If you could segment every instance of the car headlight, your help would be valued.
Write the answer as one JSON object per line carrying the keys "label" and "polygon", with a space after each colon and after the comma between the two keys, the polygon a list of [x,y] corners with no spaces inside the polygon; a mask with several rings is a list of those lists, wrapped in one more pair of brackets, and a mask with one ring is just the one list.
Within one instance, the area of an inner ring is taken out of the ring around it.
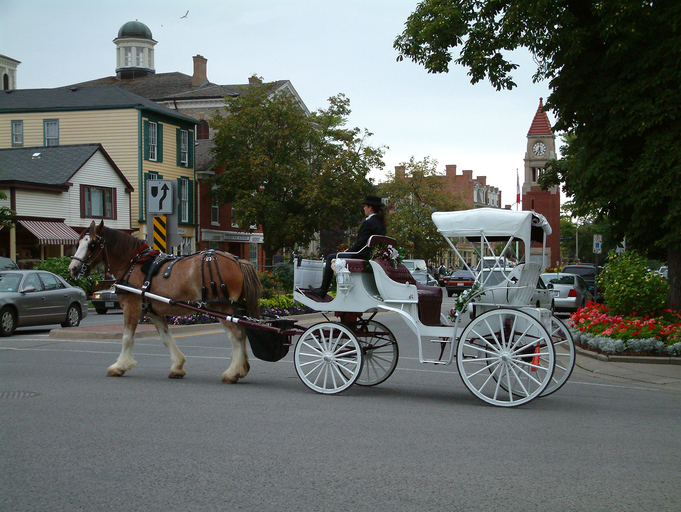
{"label": "car headlight", "polygon": [[100,299],[100,295],[99,293],[95,293],[93,296],[94,299]]}

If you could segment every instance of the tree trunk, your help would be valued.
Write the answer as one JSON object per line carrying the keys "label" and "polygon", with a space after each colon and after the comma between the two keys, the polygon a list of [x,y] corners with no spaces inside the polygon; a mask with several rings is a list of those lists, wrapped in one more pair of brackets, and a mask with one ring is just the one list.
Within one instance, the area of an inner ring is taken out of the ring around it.
{"label": "tree trunk", "polygon": [[669,287],[668,303],[671,310],[681,311],[681,246],[667,248],[668,279]]}

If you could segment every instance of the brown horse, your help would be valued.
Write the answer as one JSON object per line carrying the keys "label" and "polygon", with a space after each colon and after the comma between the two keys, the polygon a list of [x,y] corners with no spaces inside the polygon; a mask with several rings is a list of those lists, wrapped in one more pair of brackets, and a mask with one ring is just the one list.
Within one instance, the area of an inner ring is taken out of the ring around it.
{"label": "brown horse", "polygon": [[[144,287],[148,277],[143,271],[140,255],[149,250],[144,241],[117,230],[105,227],[102,221],[98,226],[94,222],[81,234],[69,270],[74,276],[87,274],[91,268],[101,262],[114,277],[131,287],[147,290],[153,294],[178,301],[208,302],[211,309],[227,314],[242,313],[253,318],[259,318],[258,304],[261,292],[261,286],[256,270],[250,262],[243,261],[228,253],[217,251],[207,251],[160,264],[160,271],[150,282],[150,287]],[[177,346],[169,330],[165,315],[187,315],[189,310],[183,307],[147,298],[137,294],[118,290],[118,296],[124,315],[124,327],[121,353],[116,362],[107,369],[107,376],[121,376],[137,364],[133,358],[134,336],[137,325],[143,314],[151,318],[164,344],[169,350],[172,361],[169,378],[182,378],[186,373],[183,366],[187,360]],[[246,376],[250,368],[246,351],[246,331],[240,324],[220,319],[232,343],[231,364],[221,377],[224,382],[234,383]],[[173,265],[169,276],[165,277],[169,265]]]}

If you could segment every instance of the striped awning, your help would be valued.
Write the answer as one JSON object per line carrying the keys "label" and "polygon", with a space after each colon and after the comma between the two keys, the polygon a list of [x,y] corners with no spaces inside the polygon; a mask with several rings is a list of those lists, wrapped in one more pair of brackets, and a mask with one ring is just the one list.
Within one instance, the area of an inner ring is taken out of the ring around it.
{"label": "striped awning", "polygon": [[63,222],[47,221],[18,220],[18,222],[38,238],[41,245],[71,245],[76,243],[80,235]]}

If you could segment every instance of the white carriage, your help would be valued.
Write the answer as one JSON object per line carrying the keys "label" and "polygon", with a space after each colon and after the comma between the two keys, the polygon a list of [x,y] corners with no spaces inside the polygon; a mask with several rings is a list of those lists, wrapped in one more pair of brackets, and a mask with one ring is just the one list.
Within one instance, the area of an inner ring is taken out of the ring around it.
{"label": "white carriage", "polygon": [[[493,265],[503,276],[502,284],[495,287],[485,286],[484,278],[491,273],[478,272],[475,289],[457,301],[460,311],[453,320],[442,312],[443,288],[422,285],[416,282],[404,265],[396,264],[388,258],[356,259],[352,253],[339,254],[334,266],[337,284],[335,297],[318,298],[309,289],[321,284],[323,261],[298,259],[294,264],[294,299],[315,310],[338,317],[314,325],[303,332],[295,345],[294,358],[296,372],[305,385],[316,392],[330,394],[341,392],[354,384],[370,386],[383,382],[391,375],[397,365],[399,354],[398,344],[392,332],[374,319],[379,312],[394,312],[402,317],[417,339],[420,362],[446,366],[455,360],[464,385],[480,399],[497,406],[516,406],[556,391],[568,380],[574,364],[575,348],[567,327],[548,310],[528,306],[543,266],[530,260],[532,242],[545,246],[545,239],[552,230],[543,217],[534,213],[492,209],[477,209],[455,212],[435,212],[431,219],[463,262],[459,249],[461,243],[471,244],[480,256],[494,255],[501,242],[504,248],[496,252],[501,255],[522,247],[525,260],[511,269],[500,263]],[[368,243],[382,252],[398,246],[390,237],[373,236]],[[470,303],[475,305],[475,317],[465,325],[460,325]]]}

